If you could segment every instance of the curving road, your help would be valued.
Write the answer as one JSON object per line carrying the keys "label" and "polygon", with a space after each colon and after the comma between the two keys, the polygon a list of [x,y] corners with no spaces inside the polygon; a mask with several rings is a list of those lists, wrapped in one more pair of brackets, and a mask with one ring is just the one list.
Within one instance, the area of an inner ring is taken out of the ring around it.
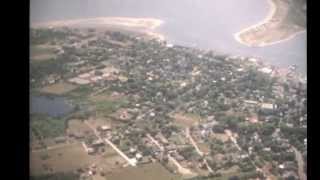
{"label": "curving road", "polygon": [[297,163],[298,163],[298,173],[300,180],[307,180],[306,175],[304,171],[304,162],[302,154],[294,147],[291,148],[294,150]]}

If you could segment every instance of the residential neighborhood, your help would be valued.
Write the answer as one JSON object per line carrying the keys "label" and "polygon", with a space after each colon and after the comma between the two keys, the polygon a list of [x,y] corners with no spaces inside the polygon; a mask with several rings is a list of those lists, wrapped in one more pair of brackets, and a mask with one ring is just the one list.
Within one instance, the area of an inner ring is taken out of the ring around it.
{"label": "residential neighborhood", "polygon": [[[102,31],[84,28],[76,29],[64,27],[51,29],[41,28],[31,30],[32,51],[45,51],[50,55],[41,59],[30,57],[30,84],[32,97],[43,97],[47,103],[54,102],[56,97],[62,97],[65,105],[71,107],[71,111],[59,116],[51,116],[45,113],[31,112],[30,137],[31,176],[43,176],[70,173],[79,179],[114,180],[126,175],[138,173],[137,177],[148,179],[153,175],[143,174],[144,170],[161,172],[157,179],[193,180],[204,179],[225,179],[236,177],[243,179],[295,179],[306,180],[307,138],[306,79],[293,68],[280,68],[267,64],[258,57],[248,57],[213,51],[175,45],[142,35],[116,31]],[[52,111],[57,111],[54,104],[48,108]]]}

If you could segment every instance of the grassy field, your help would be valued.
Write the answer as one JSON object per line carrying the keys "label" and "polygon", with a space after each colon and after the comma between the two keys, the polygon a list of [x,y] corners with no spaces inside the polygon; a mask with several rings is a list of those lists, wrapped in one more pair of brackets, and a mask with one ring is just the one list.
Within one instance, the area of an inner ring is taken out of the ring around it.
{"label": "grassy field", "polygon": [[44,87],[40,90],[41,92],[46,93],[58,95],[61,95],[69,92],[77,88],[77,87],[78,86],[67,83],[58,83]]}
{"label": "grassy field", "polygon": [[82,121],[77,119],[73,119],[68,121],[68,127],[66,131],[69,134],[75,134],[80,133],[84,135],[86,134],[88,137],[91,133],[91,135],[95,135],[94,134],[90,128]]}
{"label": "grassy field", "polygon": [[219,140],[223,142],[224,142],[228,141],[229,137],[224,133],[213,133],[210,138],[214,138]]}
{"label": "grassy field", "polygon": [[76,86],[78,87],[72,90],[65,94],[67,95],[67,96],[71,98],[75,101],[77,101],[84,102],[82,101],[88,102],[88,97],[92,92],[92,88],[88,86],[84,85],[78,85],[80,86]]}
{"label": "grassy field", "polygon": [[129,167],[125,168],[120,171],[112,173],[106,175],[106,179],[111,180],[126,180],[130,179],[131,180],[140,180],[144,179],[153,180],[182,180],[180,179],[182,178],[177,175],[172,174],[161,165],[162,164],[157,163],[153,163],[153,164],[142,165],[137,167]]}
{"label": "grassy field", "polygon": [[201,118],[199,116],[192,114],[187,114],[177,113],[173,115],[174,120],[175,118],[175,123],[180,126],[185,127],[190,127],[196,124],[201,121]]}
{"label": "grassy field", "polygon": [[93,163],[97,160],[97,157],[88,155],[84,149],[81,143],[69,145],[63,147],[44,151],[31,152],[30,159],[30,175],[38,175],[50,173],[65,172],[69,172],[75,170],[79,168],[85,167]]}
{"label": "grassy field", "polygon": [[101,126],[107,125],[112,127],[112,120],[111,120],[107,118],[100,117],[96,118],[91,118],[88,120],[87,121],[90,125],[96,129]]}
{"label": "grassy field", "polygon": [[96,95],[92,96],[89,97],[90,101],[94,102],[105,101],[113,101],[123,98],[123,95],[120,94],[114,95],[109,91],[107,90],[103,92]]}
{"label": "grassy field", "polygon": [[51,117],[39,115],[33,115],[29,118],[31,119],[30,126],[32,132],[43,138],[51,138],[61,136],[65,134],[66,123],[64,119],[53,118]]}
{"label": "grassy field", "polygon": [[54,47],[43,45],[35,45],[37,46],[32,45],[30,48],[30,60],[35,61],[44,61],[52,59],[54,59],[56,56],[54,52]]}
{"label": "grassy field", "polygon": [[93,101],[92,102],[96,108],[97,113],[102,116],[107,116],[114,112],[115,112],[119,109],[125,106],[129,103],[126,99],[127,98],[122,98],[114,100],[109,99],[109,100],[104,99]]}

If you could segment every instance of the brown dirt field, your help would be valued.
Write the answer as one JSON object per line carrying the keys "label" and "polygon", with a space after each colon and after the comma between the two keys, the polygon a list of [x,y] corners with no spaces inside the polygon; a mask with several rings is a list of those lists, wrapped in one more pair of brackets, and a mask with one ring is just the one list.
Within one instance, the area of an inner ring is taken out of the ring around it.
{"label": "brown dirt field", "polygon": [[112,126],[111,120],[110,120],[106,118],[100,117],[102,118],[98,117],[100,118],[91,118],[88,120],[87,120],[90,125],[94,128],[96,129],[100,126],[106,125],[111,126]]}
{"label": "brown dirt field", "polygon": [[68,134],[71,133],[75,134],[80,133],[84,135],[86,134],[90,134],[94,135],[94,134],[90,128],[83,122],[81,120],[73,119],[68,121],[68,125],[67,132]]}
{"label": "brown dirt field", "polygon": [[61,95],[71,91],[77,88],[77,86],[67,83],[55,83],[57,84],[50,85],[45,87],[40,90],[40,91],[45,93]]}
{"label": "brown dirt field", "polygon": [[111,148],[112,152],[106,154],[102,157],[97,165],[98,167],[102,169],[102,172],[108,173],[113,172],[122,168],[123,166],[123,165],[127,164],[127,161],[126,161],[112,149]]}
{"label": "brown dirt field", "polygon": [[119,99],[123,96],[121,95],[112,95],[112,93],[107,91],[108,92],[104,92],[100,94],[88,97],[90,98],[88,99],[94,102],[103,101],[111,101]]}
{"label": "brown dirt field", "polygon": [[139,180],[146,179],[151,180],[149,179],[156,180],[180,180],[181,178],[177,175],[172,174],[161,165],[162,164],[157,163],[153,163],[151,164],[143,165],[136,167],[128,167],[121,170],[120,171],[111,173],[106,175],[107,180],[129,180],[127,179],[134,180]]}
{"label": "brown dirt field", "polygon": [[209,153],[210,152],[210,148],[208,144],[204,143],[197,143],[198,146],[201,151],[205,153]]}
{"label": "brown dirt field", "polygon": [[179,125],[183,127],[190,127],[196,124],[201,121],[201,118],[199,116],[192,114],[187,114],[177,113],[172,116],[175,120],[175,122]]}
{"label": "brown dirt field", "polygon": [[224,142],[228,141],[229,137],[224,133],[213,133],[211,136],[211,138],[215,138],[222,141],[223,142]]}
{"label": "brown dirt field", "polygon": [[[36,175],[45,174],[49,172],[42,166],[46,165],[50,168],[52,168],[52,172],[66,172],[75,170],[78,168],[82,168],[87,166],[91,164],[97,160],[97,157],[88,155],[85,151],[80,142],[76,144],[74,144],[55,149],[45,151],[31,152],[30,157],[30,174],[32,175]],[[41,157],[45,155],[49,155],[50,156],[47,160],[42,160]]]}

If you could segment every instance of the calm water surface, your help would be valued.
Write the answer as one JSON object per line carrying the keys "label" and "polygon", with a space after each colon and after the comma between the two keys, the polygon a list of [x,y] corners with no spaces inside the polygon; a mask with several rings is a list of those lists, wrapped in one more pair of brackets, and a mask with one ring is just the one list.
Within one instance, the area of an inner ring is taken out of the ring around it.
{"label": "calm water surface", "polygon": [[56,97],[38,96],[31,96],[30,100],[31,104],[31,113],[36,113],[47,114],[47,115],[55,117],[59,117],[65,115],[69,113],[73,110],[73,107],[71,105],[67,104],[66,99],[62,97]]}

